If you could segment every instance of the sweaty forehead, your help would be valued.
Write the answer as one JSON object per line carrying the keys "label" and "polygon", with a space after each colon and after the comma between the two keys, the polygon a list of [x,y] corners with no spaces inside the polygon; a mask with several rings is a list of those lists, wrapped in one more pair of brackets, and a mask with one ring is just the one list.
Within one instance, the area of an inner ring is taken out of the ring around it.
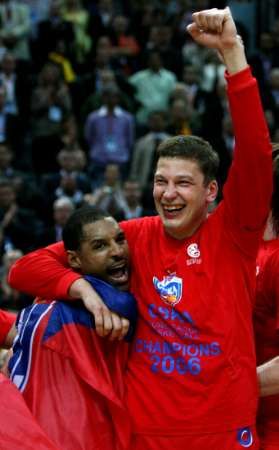
{"label": "sweaty forehead", "polygon": [[105,239],[113,237],[116,234],[120,232],[120,228],[116,220],[111,217],[106,217],[106,218],[98,220],[92,223],[85,224],[83,227],[83,236],[85,240]]}

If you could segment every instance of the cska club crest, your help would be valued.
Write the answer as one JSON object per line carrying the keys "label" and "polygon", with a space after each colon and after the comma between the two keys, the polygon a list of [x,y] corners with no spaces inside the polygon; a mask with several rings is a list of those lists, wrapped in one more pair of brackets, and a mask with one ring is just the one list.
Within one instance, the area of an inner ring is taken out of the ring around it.
{"label": "cska club crest", "polygon": [[178,277],[173,275],[169,275],[164,277],[161,282],[157,277],[153,277],[153,282],[154,286],[160,297],[167,305],[173,306],[177,304],[181,300],[182,294],[182,279]]}

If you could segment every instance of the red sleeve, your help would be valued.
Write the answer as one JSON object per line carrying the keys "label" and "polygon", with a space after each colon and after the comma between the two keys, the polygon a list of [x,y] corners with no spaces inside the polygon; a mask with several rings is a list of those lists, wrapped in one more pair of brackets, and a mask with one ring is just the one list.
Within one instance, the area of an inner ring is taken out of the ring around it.
{"label": "red sleeve", "polygon": [[0,346],[4,344],[6,337],[16,319],[16,315],[2,310],[0,310]]}
{"label": "red sleeve", "polygon": [[31,295],[45,298],[70,299],[68,292],[70,287],[73,282],[82,276],[68,267],[66,254],[63,243],[59,242],[42,249],[37,250],[26,255],[19,259],[12,267],[9,274],[9,283],[13,288]]}
{"label": "red sleeve", "polygon": [[269,134],[261,104],[256,80],[252,77],[250,67],[234,75],[227,75],[228,87],[228,93],[236,143],[234,153],[234,159],[224,191],[224,202],[228,229],[232,233],[232,237],[245,252],[254,257],[259,245],[259,241],[269,211],[272,188],[272,166],[271,147]]}

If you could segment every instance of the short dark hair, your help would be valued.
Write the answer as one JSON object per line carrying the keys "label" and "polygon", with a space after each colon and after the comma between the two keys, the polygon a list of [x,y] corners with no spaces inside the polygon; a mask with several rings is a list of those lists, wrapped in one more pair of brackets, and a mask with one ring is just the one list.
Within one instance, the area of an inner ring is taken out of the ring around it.
{"label": "short dark hair", "polygon": [[81,243],[84,237],[83,233],[83,229],[84,225],[98,221],[111,216],[110,214],[93,206],[87,205],[77,209],[71,216],[70,216],[63,229],[62,236],[64,244],[66,250],[71,250],[75,251],[80,249]]}
{"label": "short dark hair", "polygon": [[217,153],[207,141],[199,137],[191,135],[180,135],[168,138],[160,143],[156,151],[157,161],[161,158],[165,157],[168,158],[178,158],[192,160],[196,162],[204,176],[204,181],[205,185],[216,178],[219,165],[219,157]]}
{"label": "short dark hair", "polygon": [[279,236],[279,155],[278,155],[274,158],[273,163],[273,192],[271,202],[272,221],[275,234],[276,232],[276,236]]}

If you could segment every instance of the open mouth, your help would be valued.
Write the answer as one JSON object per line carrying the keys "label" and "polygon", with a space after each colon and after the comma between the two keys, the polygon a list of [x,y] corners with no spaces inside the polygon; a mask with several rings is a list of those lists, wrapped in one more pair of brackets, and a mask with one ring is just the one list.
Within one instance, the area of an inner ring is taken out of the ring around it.
{"label": "open mouth", "polygon": [[163,211],[166,218],[173,218],[177,217],[180,213],[185,207],[185,205],[162,205],[163,207]]}
{"label": "open mouth", "polygon": [[121,285],[126,284],[128,283],[129,277],[128,265],[126,261],[122,263],[117,265],[111,266],[111,267],[107,269],[108,278],[110,283],[117,286]]}

